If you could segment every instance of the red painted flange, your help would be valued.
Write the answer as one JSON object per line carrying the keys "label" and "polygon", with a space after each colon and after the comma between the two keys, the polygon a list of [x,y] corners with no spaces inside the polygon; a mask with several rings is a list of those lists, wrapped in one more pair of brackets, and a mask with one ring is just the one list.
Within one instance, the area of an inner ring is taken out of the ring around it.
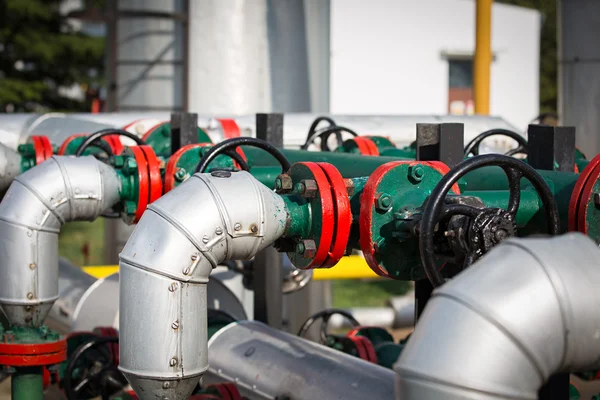
{"label": "red painted flange", "polygon": [[58,155],[64,155],[67,150],[69,144],[75,139],[79,137],[86,136],[87,136],[87,134],[81,133],[77,134],[74,134],[66,138],[64,142],[61,145],[58,152]]}
{"label": "red painted flange", "polygon": [[[600,155],[598,155],[592,159],[580,174],[573,189],[569,205],[568,216],[568,231],[583,231],[579,226],[580,214],[585,214],[585,211],[582,212],[582,201],[584,206],[590,198],[584,200],[585,196],[584,197],[585,188],[589,181],[594,182],[597,180],[600,175],[598,168],[600,164]],[[585,216],[583,218],[584,224],[581,226],[585,226]]]}
{"label": "red painted flange", "polygon": [[587,216],[590,204],[595,207],[593,202],[594,190],[593,190],[596,183],[600,177],[600,163],[593,170],[589,176],[581,192],[577,209],[577,230],[585,234],[588,234]]}
{"label": "red painted flange", "polygon": [[326,175],[330,185],[332,194],[335,214],[335,222],[332,247],[322,268],[326,268],[333,267],[344,256],[349,239],[352,220],[351,208],[346,186],[342,176],[336,167],[328,163],[316,163]]}
{"label": "red painted flange", "polygon": [[217,119],[217,120],[221,125],[221,126],[224,136],[226,139],[239,137],[241,136],[241,131],[235,120],[231,119]]}
{"label": "red painted flange", "polygon": [[30,139],[33,145],[35,154],[36,165],[39,165],[52,156],[52,146],[49,140],[46,136],[31,136]]}
{"label": "red painted flange", "polygon": [[175,188],[175,175],[177,171],[177,164],[179,160],[183,155],[183,154],[192,149],[197,148],[210,146],[214,145],[211,143],[201,143],[197,144],[189,144],[182,147],[178,150],[170,157],[167,163],[165,171],[164,186],[164,194]]}
{"label": "red painted flange", "polygon": [[38,366],[58,364],[67,359],[67,344],[65,339],[61,339],[55,342],[48,342],[36,344],[18,344],[5,341],[0,344],[0,365],[19,367],[30,366]]}
{"label": "red painted flange", "polygon": [[358,149],[361,155],[371,155],[371,150],[369,146],[363,137],[357,136],[352,139],[357,146]]}
{"label": "red painted flange", "polygon": [[135,217],[133,221],[135,224],[139,221],[147,206],[149,201],[150,181],[147,161],[143,150],[138,146],[133,146],[128,148],[133,154],[136,160],[138,175],[138,200]]}
{"label": "red painted flange", "polygon": [[150,204],[162,196],[163,190],[162,179],[160,169],[160,162],[156,155],[154,151],[150,146],[146,145],[142,145],[138,147],[144,152],[148,165],[149,176],[150,182],[150,187],[149,200],[148,204]]}
{"label": "red painted flange", "polygon": [[372,363],[377,363],[377,358],[376,353],[372,344],[369,339],[363,336],[347,336],[347,338],[351,340],[354,344],[357,350],[359,358]]}
{"label": "red painted flange", "polygon": [[233,383],[223,383],[219,384],[209,385],[206,389],[213,388],[218,391],[219,395],[222,400],[240,400],[242,399],[238,389]]}
{"label": "red painted flange", "polygon": [[379,150],[377,146],[373,140],[369,137],[365,136],[362,136],[363,139],[369,149],[370,154],[368,155],[375,156],[379,156]]}
{"label": "red painted flange", "polygon": [[119,155],[123,152],[124,148],[124,147],[120,139],[119,135],[109,135],[103,138],[105,139],[105,140],[108,144],[113,152],[114,155]]}
{"label": "red painted flange", "polygon": [[[360,245],[365,259],[370,268],[379,276],[388,277],[388,273],[386,269],[381,267],[376,259],[376,252],[372,237],[371,226],[373,218],[373,202],[377,197],[378,188],[381,182],[387,173],[399,165],[422,165],[430,168],[438,172],[443,176],[450,170],[444,163],[437,161],[397,161],[384,164],[380,166],[371,174],[364,187],[361,199],[360,217],[359,221],[360,239]],[[460,194],[460,190],[457,183],[452,186],[453,193]]]}
{"label": "red painted flange", "polygon": [[[321,232],[314,232],[314,234],[319,235],[318,247],[314,256],[310,262],[305,266],[293,264],[300,269],[309,269],[320,268],[327,260],[332,244],[335,225],[334,217],[335,211],[331,189],[326,175],[319,165],[313,162],[300,162],[293,165],[287,173],[294,179],[294,175],[306,175],[310,174],[310,176],[303,177],[303,179],[312,179],[316,182],[319,199],[311,199],[311,202],[319,202],[321,210],[320,215],[313,217],[321,219]],[[295,254],[289,258],[295,258]]]}
{"label": "red painted flange", "polygon": [[169,122],[170,121],[163,121],[153,126],[143,135],[142,139],[145,143],[147,140],[153,132],[163,125]]}

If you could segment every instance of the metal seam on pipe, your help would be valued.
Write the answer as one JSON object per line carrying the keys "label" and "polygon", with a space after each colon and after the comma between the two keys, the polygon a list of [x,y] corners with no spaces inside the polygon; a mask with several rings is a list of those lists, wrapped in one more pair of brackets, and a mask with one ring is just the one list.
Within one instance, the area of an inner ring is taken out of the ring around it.
{"label": "metal seam on pipe", "polygon": [[93,220],[119,201],[120,180],[114,170],[91,157],[74,158],[54,156],[45,162],[18,176],[8,190],[0,204],[0,241],[10,244],[1,248],[0,259],[0,305],[12,324],[40,326],[58,296],[58,234],[63,223],[73,220]]}
{"label": "metal seam on pipe", "polygon": [[476,264],[436,291],[402,354],[394,367],[396,371],[396,398],[404,400],[421,399],[496,399],[501,398],[536,399],[539,388],[553,373],[597,368],[600,364],[600,318],[594,308],[600,298],[597,288],[600,283],[600,272],[597,268],[600,252],[594,242],[580,234],[569,234],[551,239],[510,239],[493,250]]}

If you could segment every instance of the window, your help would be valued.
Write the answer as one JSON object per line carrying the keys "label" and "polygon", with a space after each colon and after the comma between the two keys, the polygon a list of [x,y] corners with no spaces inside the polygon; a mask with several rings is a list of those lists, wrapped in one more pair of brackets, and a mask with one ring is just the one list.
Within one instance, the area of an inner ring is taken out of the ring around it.
{"label": "window", "polygon": [[462,58],[453,59],[448,58],[449,72],[448,112],[450,115],[471,115],[474,113],[473,92],[473,67],[472,58]]}

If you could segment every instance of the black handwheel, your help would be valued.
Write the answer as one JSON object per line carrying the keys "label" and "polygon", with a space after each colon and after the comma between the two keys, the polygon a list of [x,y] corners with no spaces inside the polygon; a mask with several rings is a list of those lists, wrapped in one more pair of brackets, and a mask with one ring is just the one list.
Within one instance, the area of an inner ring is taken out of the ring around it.
{"label": "black handwheel", "polygon": [[309,317],[303,324],[299,330],[297,336],[304,337],[307,332],[310,328],[317,320],[322,319],[323,321],[321,325],[320,334],[321,343],[325,343],[327,336],[327,329],[329,320],[332,316],[337,314],[342,316],[349,320],[353,327],[361,326],[360,324],[351,314],[344,310],[332,308],[330,309],[326,309],[318,312]]}
{"label": "black handwheel", "polygon": [[350,134],[354,137],[356,137],[359,135],[351,129],[341,126],[333,126],[316,132],[311,136],[307,140],[305,144],[301,146],[301,150],[307,150],[309,146],[313,143],[316,138],[320,137],[320,146],[322,151],[330,152],[333,150],[329,148],[328,142],[329,138],[332,134],[336,134],[337,145],[338,147],[343,144],[343,140],[341,134],[342,132],[346,132]]}
{"label": "black handwheel", "polygon": [[479,155],[479,147],[484,140],[489,137],[494,136],[506,136],[511,138],[518,142],[518,147],[507,152],[506,155],[510,155],[520,153],[527,153],[527,142],[524,137],[515,132],[505,129],[491,129],[480,134],[468,143],[464,151],[464,156],[467,157],[470,153],[476,156]]}
{"label": "black handwheel", "polygon": [[[442,221],[461,214],[471,219],[470,240],[469,245],[476,249],[467,254],[464,266],[468,266],[495,245],[506,238],[516,234],[516,216],[520,201],[520,184],[521,178],[527,178],[536,190],[543,204],[546,218],[547,232],[551,235],[557,235],[560,230],[560,223],[557,205],[550,188],[541,176],[529,165],[517,159],[502,155],[491,154],[469,158],[449,171],[440,181],[432,192],[423,212],[420,224],[419,243],[421,259],[426,275],[434,287],[442,285],[445,281],[438,269],[436,263],[436,252],[434,246],[434,240],[436,225]],[[461,178],[471,171],[486,166],[498,166],[503,169],[508,179],[509,191],[508,209],[492,208],[478,208],[463,204],[446,204],[446,196],[454,184]],[[480,233],[486,233],[486,238],[482,240]]]}
{"label": "black handwheel", "polygon": [[86,149],[91,145],[99,141],[103,137],[111,135],[125,136],[135,141],[137,145],[143,145],[146,143],[137,136],[127,131],[120,129],[114,129],[111,128],[107,129],[101,130],[92,134],[85,139],[76,150],[75,156],[80,157]]}
{"label": "black handwheel", "polygon": [[62,383],[65,394],[68,400],[74,400],[91,399],[99,396],[104,400],[108,400],[110,396],[127,385],[127,381],[118,369],[115,361],[110,349],[106,345],[112,343],[118,343],[118,337],[97,337],[79,346],[70,359],[65,370],[64,377]]}
{"label": "black handwheel", "polygon": [[[249,146],[263,149],[277,159],[282,168],[282,173],[290,169],[290,163],[280,150],[265,141],[259,139],[247,137],[239,137],[226,140],[212,147],[208,152],[203,155],[195,169],[194,173],[200,172],[203,173],[211,162],[219,155],[225,154],[235,159],[236,154],[235,149],[240,146]],[[236,159],[242,168],[247,171],[249,170],[248,164],[241,160],[242,164]]]}

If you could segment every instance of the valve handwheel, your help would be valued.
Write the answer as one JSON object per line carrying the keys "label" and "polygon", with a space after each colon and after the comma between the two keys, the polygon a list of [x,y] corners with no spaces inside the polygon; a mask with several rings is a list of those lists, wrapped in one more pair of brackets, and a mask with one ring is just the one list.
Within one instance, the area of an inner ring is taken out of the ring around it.
{"label": "valve handwheel", "polygon": [[[423,212],[420,223],[419,248],[423,267],[428,278],[434,287],[442,285],[445,281],[437,266],[434,239],[436,235],[436,225],[442,221],[455,216],[461,215],[469,217],[472,221],[469,235],[471,239],[470,248],[467,254],[464,266],[468,266],[482,255],[494,245],[507,238],[516,234],[516,216],[520,201],[520,184],[521,178],[527,178],[535,189],[541,200],[544,207],[548,234],[555,235],[560,231],[560,223],[557,205],[550,188],[540,175],[529,165],[512,157],[501,155],[489,154],[468,159],[451,169],[440,181],[432,192]],[[493,208],[478,208],[463,204],[446,204],[446,196],[453,185],[469,172],[479,168],[489,166],[497,166],[503,169],[508,179],[510,192],[507,209]]]}
{"label": "valve handwheel", "polygon": [[470,154],[477,156],[479,155],[479,148],[482,142],[487,138],[493,136],[505,136],[515,140],[518,144],[518,147],[507,152],[506,155],[512,155],[522,153],[527,154],[527,146],[528,144],[524,137],[515,132],[505,129],[491,129],[480,134],[470,141],[465,148],[464,152],[465,158]]}
{"label": "valve handwheel", "polygon": [[118,365],[109,346],[118,342],[118,337],[100,337],[94,338],[78,347],[74,353],[70,358],[64,373],[62,383],[65,394],[68,400],[75,400],[88,399],[100,397],[104,400],[108,400],[110,396],[120,390],[127,385],[127,381],[118,369]]}
{"label": "valve handwheel", "polygon": [[340,309],[330,308],[332,309],[326,309],[318,312],[309,317],[303,324],[299,330],[297,336],[304,337],[310,328],[317,320],[321,319],[322,323],[320,331],[320,338],[322,343],[326,343],[328,333],[327,331],[329,319],[334,315],[340,315],[347,319],[351,324],[355,328],[361,325],[360,324],[353,315],[348,312],[344,310]]}

